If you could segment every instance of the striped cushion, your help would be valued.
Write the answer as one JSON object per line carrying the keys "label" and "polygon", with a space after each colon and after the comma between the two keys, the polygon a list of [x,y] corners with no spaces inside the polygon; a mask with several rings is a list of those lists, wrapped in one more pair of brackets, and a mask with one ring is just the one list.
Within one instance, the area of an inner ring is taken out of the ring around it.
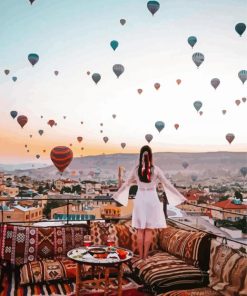
{"label": "striped cushion", "polygon": [[161,230],[159,236],[159,241],[160,249],[164,251],[179,257],[184,260],[189,264],[191,264],[197,267],[198,266],[203,270],[207,271],[209,267],[210,247],[210,240],[212,236],[203,232],[197,231],[190,231],[184,230],[177,228],[172,227],[168,227]]}
{"label": "striped cushion", "polygon": [[220,292],[224,295],[247,295],[247,256],[227,246],[222,245],[222,244],[215,240],[212,240],[211,249],[210,265],[209,278],[209,286],[216,291]]}
{"label": "striped cushion", "polygon": [[185,290],[181,290],[173,291],[165,293],[158,295],[159,296],[222,296],[222,294],[213,290],[210,288],[199,288],[197,289]]}
{"label": "striped cushion", "polygon": [[152,253],[154,254],[148,257],[145,261],[135,257],[132,261],[132,268],[135,273],[139,276],[141,280],[151,287],[151,290],[155,293],[160,293],[168,291],[177,289],[188,288],[203,287],[207,285],[208,281],[208,276],[207,272],[201,270],[191,265],[186,264],[184,261],[168,253],[164,252],[157,251]]}

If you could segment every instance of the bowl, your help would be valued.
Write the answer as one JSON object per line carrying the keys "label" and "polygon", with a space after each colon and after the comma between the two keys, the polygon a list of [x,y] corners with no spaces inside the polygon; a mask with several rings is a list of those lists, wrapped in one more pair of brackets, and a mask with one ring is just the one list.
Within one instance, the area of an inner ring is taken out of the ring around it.
{"label": "bowl", "polygon": [[94,255],[106,254],[106,249],[101,247],[93,247],[89,249],[88,252],[89,254]]}

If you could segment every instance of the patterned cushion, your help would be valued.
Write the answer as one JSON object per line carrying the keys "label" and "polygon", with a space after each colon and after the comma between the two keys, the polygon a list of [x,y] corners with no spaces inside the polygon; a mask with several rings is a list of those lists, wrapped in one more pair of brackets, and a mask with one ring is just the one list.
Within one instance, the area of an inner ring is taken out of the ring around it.
{"label": "patterned cushion", "polygon": [[165,293],[158,295],[159,296],[222,296],[222,294],[215,291],[210,288],[197,288],[199,289],[183,290],[173,291]]}
{"label": "patterned cushion", "polygon": [[[107,236],[110,234],[114,236],[116,246],[118,246],[132,250],[135,254],[138,253],[137,240],[137,230],[128,224],[116,224],[97,222],[91,222],[90,227],[90,233],[94,244],[105,245],[107,242]],[[154,229],[152,232],[152,242],[150,247],[150,251],[158,249],[158,229]]]}
{"label": "patterned cushion", "polygon": [[53,227],[47,227],[43,228],[39,227],[25,227],[9,225],[4,225],[2,229],[2,238],[0,247],[1,259],[15,265],[19,266],[28,262],[36,261],[40,259],[48,258],[53,259],[58,256],[65,256],[70,249],[81,246],[83,243],[83,237],[88,231],[85,226],[75,226]]}
{"label": "patterned cushion", "polygon": [[77,265],[74,261],[67,259],[62,260],[48,260],[36,261],[28,263],[24,265],[20,268],[20,284],[24,284],[39,283],[55,280],[63,280],[72,279],[76,277],[76,271]]}
{"label": "patterned cushion", "polygon": [[135,257],[132,261],[132,269],[140,278],[146,284],[151,287],[152,291],[155,293],[159,293],[166,292],[172,290],[188,288],[203,287],[207,285],[208,281],[208,276],[207,272],[201,270],[191,265],[186,264],[184,261],[166,252],[155,251],[152,256],[149,256],[145,261]]}
{"label": "patterned cushion", "polygon": [[209,270],[210,244],[212,235],[207,234],[203,232],[197,231],[188,231],[177,228],[172,227],[168,227],[161,230],[159,235],[159,239],[160,249],[179,257],[186,261],[189,264],[191,264],[197,267],[198,266],[203,270]]}
{"label": "patterned cushion", "polygon": [[238,252],[227,246],[221,244],[217,241],[213,239],[211,246],[210,266],[209,275],[209,287],[215,290],[220,292],[224,295],[247,295],[247,256],[243,254]]}

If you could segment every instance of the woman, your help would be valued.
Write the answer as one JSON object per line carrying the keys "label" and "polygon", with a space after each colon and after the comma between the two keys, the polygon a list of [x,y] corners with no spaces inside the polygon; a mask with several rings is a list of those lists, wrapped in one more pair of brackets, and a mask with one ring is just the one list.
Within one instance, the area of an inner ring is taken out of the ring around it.
{"label": "woman", "polygon": [[132,171],[129,177],[126,181],[113,196],[114,199],[123,205],[127,207],[130,184],[138,184],[138,190],[134,202],[132,218],[132,227],[137,228],[137,241],[140,258],[145,259],[147,258],[148,252],[151,244],[152,234],[152,229],[159,228],[166,228],[166,222],[162,205],[157,194],[156,187],[156,182],[158,181],[162,183],[165,189],[171,205],[178,205],[186,200],[167,179],[159,167],[153,165],[152,154],[152,149],[148,146],[143,146],[140,151],[139,163]]}

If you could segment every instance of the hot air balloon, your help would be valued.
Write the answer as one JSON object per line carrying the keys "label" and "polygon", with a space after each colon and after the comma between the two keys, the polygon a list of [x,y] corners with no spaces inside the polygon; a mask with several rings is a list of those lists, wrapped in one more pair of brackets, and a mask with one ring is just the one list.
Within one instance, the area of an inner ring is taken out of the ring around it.
{"label": "hot air balloon", "polygon": [[81,150],[84,150],[84,147],[81,147]]}
{"label": "hot air balloon", "polygon": [[79,136],[78,135],[77,140],[80,144],[81,141],[82,143],[83,137]]}
{"label": "hot air balloon", "polygon": [[66,119],[66,116],[63,116],[64,119]]}
{"label": "hot air balloon", "polygon": [[32,5],[35,0],[29,0],[30,4]]}
{"label": "hot air balloon", "polygon": [[204,60],[205,59],[203,54],[198,52],[197,52],[193,54],[192,57],[193,62],[195,63],[198,68],[199,68],[200,64],[201,65]]}
{"label": "hot air balloon", "polygon": [[151,134],[147,134],[146,133],[145,138],[149,144],[151,141],[152,141],[153,137]]}
{"label": "hot air balloon", "polygon": [[187,41],[189,45],[193,48],[196,43],[197,43],[197,38],[195,36],[191,36],[189,37],[188,37]]}
{"label": "hot air balloon", "polygon": [[55,70],[54,73],[56,76],[59,74],[59,71]]}
{"label": "hot air balloon", "polygon": [[32,134],[30,134],[29,137],[32,138]]}
{"label": "hot air balloon", "polygon": [[246,97],[243,97],[242,100],[243,103],[247,102],[246,101]]}
{"label": "hot air balloon", "polygon": [[44,153],[47,151],[44,149],[43,152]]}
{"label": "hot air balloon", "polygon": [[22,128],[25,126],[28,121],[28,118],[24,115],[20,115],[17,117],[17,121]]}
{"label": "hot air balloon", "polygon": [[189,165],[189,163],[185,161],[182,163],[183,168],[186,169]]}
{"label": "hot air balloon", "polygon": [[162,121],[157,121],[156,123],[155,121],[155,126],[158,131],[161,132],[165,126],[165,123]]}
{"label": "hot air balloon", "polygon": [[143,91],[142,89],[138,89],[137,91],[140,95]]}
{"label": "hot air balloon", "polygon": [[125,70],[123,65],[119,64],[115,64],[112,69],[113,69],[113,71],[117,77],[118,79],[120,76],[124,71]]}
{"label": "hot air balloon", "polygon": [[181,80],[181,79],[177,79],[176,82],[179,86],[182,81]]}
{"label": "hot air balloon", "polygon": [[83,121],[81,121],[81,124],[83,124]]}
{"label": "hot air balloon", "polygon": [[57,146],[52,149],[50,153],[50,157],[52,161],[58,170],[62,173],[70,163],[72,161],[73,157],[73,153],[71,149],[65,146]]}
{"label": "hot air balloon", "polygon": [[236,23],[235,30],[239,35],[241,37],[243,33],[244,33],[246,29],[246,25],[243,23],[238,23],[237,25]]}
{"label": "hot air balloon", "polygon": [[42,114],[41,117],[40,115],[41,119],[43,118]]}
{"label": "hot air balloon", "polygon": [[70,143],[69,146],[72,147],[72,143]]}
{"label": "hot air balloon", "polygon": [[25,144],[25,148],[27,148],[27,144]]}
{"label": "hot air balloon", "polygon": [[247,167],[242,167],[240,170],[240,172],[243,176],[245,178],[247,174]]}
{"label": "hot air balloon", "polygon": [[223,115],[225,115],[227,111],[226,110],[222,110]]}
{"label": "hot air balloon", "polygon": [[103,126],[103,123],[100,123],[100,126]]}
{"label": "hot air balloon", "polygon": [[120,23],[121,25],[125,25],[126,21],[125,19],[120,19]]}
{"label": "hot air balloon", "polygon": [[32,65],[33,66],[39,61],[39,57],[36,53],[32,53],[28,55],[28,59],[29,61]]}
{"label": "hot air balloon", "polygon": [[200,111],[199,114],[201,117],[203,115],[203,111]]}
{"label": "hot air balloon", "polygon": [[87,75],[90,75],[90,71],[87,71]]}
{"label": "hot air balloon", "polygon": [[40,135],[41,137],[43,135],[44,131],[43,130],[39,130],[38,132]]}
{"label": "hot air balloon", "polygon": [[160,83],[155,83],[154,86],[157,91],[160,87]]}
{"label": "hot air balloon", "polygon": [[15,83],[17,81],[17,77],[15,76],[13,76],[12,79]]}
{"label": "hot air balloon", "polygon": [[106,144],[108,142],[109,138],[105,136],[104,138],[103,136],[103,140]]}
{"label": "hot air balloon", "polygon": [[239,100],[235,100],[235,103],[238,107],[240,105],[241,101]]}
{"label": "hot air balloon", "polygon": [[115,40],[112,40],[110,43],[110,45],[114,51],[116,50],[119,44],[119,42]]}
{"label": "hot air balloon", "polygon": [[100,133],[103,133],[103,130],[100,130]]}
{"label": "hot air balloon", "polygon": [[197,112],[201,109],[202,105],[203,105],[201,101],[196,101],[193,103],[195,110],[196,108]]}
{"label": "hot air balloon", "polygon": [[217,89],[218,85],[219,87],[220,81],[218,78],[213,78],[211,81],[211,85],[215,88],[213,89]]}
{"label": "hot air balloon", "polygon": [[29,151],[31,150],[27,150],[27,153],[31,152]]}
{"label": "hot air balloon", "polygon": [[245,70],[241,70],[238,74],[239,79],[241,80],[243,84],[244,84],[247,79],[247,71]]}
{"label": "hot air balloon", "polygon": [[96,85],[100,80],[101,78],[101,75],[98,73],[94,73],[92,76],[92,78]]}
{"label": "hot air balloon", "polygon": [[124,143],[121,143],[121,147],[124,149],[126,147],[126,143],[122,142]]}
{"label": "hot air balloon", "polygon": [[55,125],[55,121],[51,119],[47,122],[48,126],[49,124],[51,128],[52,127]]}
{"label": "hot air balloon", "polygon": [[160,3],[157,1],[148,1],[147,3],[147,7],[148,9],[151,13],[153,15],[158,11],[160,7]]}
{"label": "hot air balloon", "polygon": [[16,111],[11,111],[10,114],[13,119],[15,119],[18,114],[18,112]]}
{"label": "hot air balloon", "polygon": [[37,153],[36,158],[39,159],[40,157],[39,153],[38,155]]}
{"label": "hot air balloon", "polygon": [[112,116],[114,120],[116,118],[116,114],[114,114]]}
{"label": "hot air balloon", "polygon": [[5,71],[4,69],[4,72],[7,76],[10,72],[10,70],[6,69]]}
{"label": "hot air balloon", "polygon": [[192,181],[195,182],[197,180],[198,176],[196,174],[192,174],[191,177]]}
{"label": "hot air balloon", "polygon": [[179,128],[179,124],[175,123],[177,124],[174,124],[175,129],[177,130]]}
{"label": "hot air balloon", "polygon": [[231,144],[235,137],[236,136],[232,133],[228,133],[225,137],[226,139],[229,143],[230,144]]}

